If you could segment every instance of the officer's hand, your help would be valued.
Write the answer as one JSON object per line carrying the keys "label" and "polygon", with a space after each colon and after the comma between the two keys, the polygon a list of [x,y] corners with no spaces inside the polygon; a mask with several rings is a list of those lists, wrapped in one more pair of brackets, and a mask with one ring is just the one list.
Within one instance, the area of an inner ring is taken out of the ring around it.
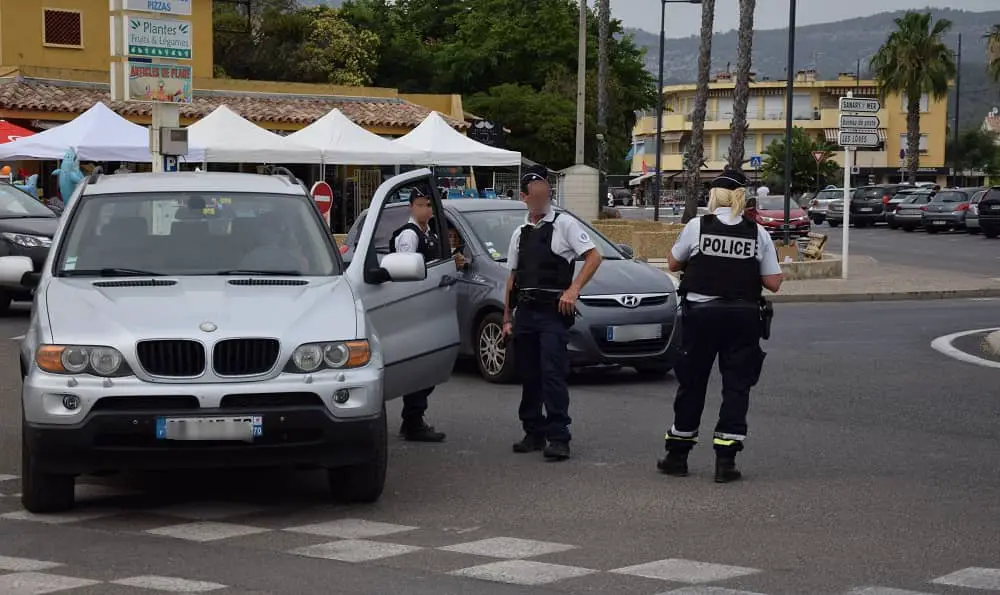
{"label": "officer's hand", "polygon": [[461,253],[457,253],[459,254],[455,254],[454,258],[457,268],[460,270],[464,269],[466,265],[466,261],[464,257]]}
{"label": "officer's hand", "polygon": [[574,315],[576,303],[579,296],[579,291],[571,287],[563,292],[560,298],[558,306],[560,313],[567,316]]}

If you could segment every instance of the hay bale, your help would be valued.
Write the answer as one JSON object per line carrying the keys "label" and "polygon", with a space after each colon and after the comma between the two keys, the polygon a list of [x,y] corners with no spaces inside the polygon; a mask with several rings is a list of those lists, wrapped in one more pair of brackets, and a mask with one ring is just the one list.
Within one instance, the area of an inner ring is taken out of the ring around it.
{"label": "hay bale", "polygon": [[673,245],[675,244],[680,234],[680,231],[637,231],[633,233],[633,243],[632,245],[636,259],[662,259],[667,258]]}
{"label": "hay bale", "polygon": [[675,231],[678,230],[683,229],[683,225],[670,222],[663,222],[643,220],[637,221],[630,221],[634,231],[651,232]]}
{"label": "hay bale", "polygon": [[617,244],[627,244],[631,246],[633,241],[633,231],[631,226],[625,225],[612,224],[604,222],[597,222],[593,227],[611,242]]}

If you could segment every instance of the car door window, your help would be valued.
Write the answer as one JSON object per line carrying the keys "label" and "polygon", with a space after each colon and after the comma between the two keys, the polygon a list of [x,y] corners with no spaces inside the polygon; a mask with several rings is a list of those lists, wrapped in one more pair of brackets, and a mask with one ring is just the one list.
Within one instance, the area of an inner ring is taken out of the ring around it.
{"label": "car door window", "polygon": [[[412,193],[418,191],[426,196],[432,196],[429,182],[424,179],[411,185],[407,185],[396,189],[388,196],[384,206],[378,216],[373,239],[374,252],[380,255],[388,254],[390,250],[390,241],[394,232],[407,223],[410,217],[409,201]],[[445,259],[450,258],[450,252],[447,245],[447,235],[442,225],[437,225],[442,218],[441,206],[438,200],[432,200],[434,214],[430,223],[433,231],[444,240],[438,243],[438,252],[427,264],[431,266]]]}

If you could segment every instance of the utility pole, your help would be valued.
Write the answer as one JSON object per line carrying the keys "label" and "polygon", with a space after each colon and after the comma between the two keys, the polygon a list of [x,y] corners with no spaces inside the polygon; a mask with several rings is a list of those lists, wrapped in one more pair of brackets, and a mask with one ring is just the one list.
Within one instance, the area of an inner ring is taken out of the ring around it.
{"label": "utility pole", "polygon": [[[598,168],[601,176],[606,178],[607,160],[607,121],[608,99],[608,75],[610,20],[610,0],[598,0],[597,4],[598,10],[598,69],[597,114]],[[602,184],[602,199],[606,192]]]}
{"label": "utility pole", "polygon": [[585,161],[585,110],[586,76],[587,40],[587,0],[580,0],[578,63],[577,100],[576,145],[576,152],[575,161],[576,165],[583,165]]}
{"label": "utility pole", "polygon": [[789,0],[789,22],[787,68],[786,105],[785,158],[784,211],[783,239],[786,246],[790,244],[790,206],[792,187],[792,166],[793,102],[794,81],[795,71],[794,64],[796,9],[796,0]]}
{"label": "utility pole", "polygon": [[952,160],[951,158],[952,170],[952,184],[957,185],[958,175],[958,148],[959,130],[961,79],[962,55],[962,35],[958,34],[958,40],[956,78],[956,88],[954,118]]}

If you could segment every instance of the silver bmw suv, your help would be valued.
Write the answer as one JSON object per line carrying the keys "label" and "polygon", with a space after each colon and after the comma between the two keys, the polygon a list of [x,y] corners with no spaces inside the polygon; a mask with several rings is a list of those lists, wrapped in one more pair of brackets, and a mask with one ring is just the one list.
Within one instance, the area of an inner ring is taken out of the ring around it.
{"label": "silver bmw suv", "polygon": [[[328,469],[330,488],[337,500],[370,502],[382,495],[387,463],[385,400],[448,380],[459,344],[452,281],[456,269],[451,259],[428,263],[417,254],[382,254],[371,248],[374,222],[362,234],[358,258],[346,267],[323,220],[304,185],[286,170],[276,175],[203,173],[92,175],[78,186],[41,271],[25,256],[0,257],[0,281],[25,284],[35,290],[33,313],[20,355],[23,390],[22,503],[30,512],[50,512],[72,508],[76,475],[120,470],[247,466],[316,466]],[[372,209],[417,185],[433,195],[437,185],[429,169],[400,175],[382,184],[372,201]]]}

